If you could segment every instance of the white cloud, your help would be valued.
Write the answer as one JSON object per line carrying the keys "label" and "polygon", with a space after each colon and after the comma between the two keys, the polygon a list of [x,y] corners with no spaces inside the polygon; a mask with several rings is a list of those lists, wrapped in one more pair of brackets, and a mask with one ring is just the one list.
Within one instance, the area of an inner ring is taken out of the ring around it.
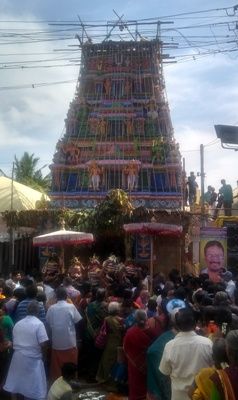
{"label": "white cloud", "polygon": [[[180,147],[183,157],[185,157],[187,172],[191,171],[200,172],[200,154],[199,152],[200,144],[206,145],[216,140],[216,135],[214,127],[215,124],[226,124],[231,125],[238,124],[237,110],[238,108],[238,87],[234,83],[238,81],[238,75],[237,60],[232,60],[223,54],[215,57],[188,63],[182,63],[165,68],[165,78],[172,119],[175,131],[175,138],[180,143]],[[204,148],[205,167],[206,177],[206,184],[211,184],[219,188],[221,178],[224,178],[234,186],[236,186],[237,176],[237,153],[232,150],[224,150],[221,146],[220,141],[217,142]]]}
{"label": "white cloud", "polygon": [[[204,58],[193,61],[175,64],[164,68],[166,84],[172,120],[175,130],[175,136],[180,145],[182,154],[186,159],[186,167],[188,172],[192,170],[198,171],[200,167],[199,147],[201,143],[206,144],[216,139],[214,124],[220,123],[229,124],[237,124],[238,94],[237,82],[238,78],[237,60],[223,55],[217,55],[216,57]],[[4,169],[4,163],[11,163],[16,152],[19,157],[26,151],[33,152],[40,157],[43,163],[51,161],[56,143],[62,132],[69,104],[73,97],[75,89],[75,84],[67,84],[39,88],[0,92],[1,99],[0,116],[0,144],[4,150],[1,155],[1,161],[0,168]],[[141,18],[164,14],[186,11],[196,8],[206,7],[205,0],[188,7],[187,1],[177,1],[176,6],[172,0],[162,1],[158,9],[158,1],[152,0],[145,1],[122,1],[119,5],[122,11],[118,7],[118,2],[113,0],[108,9],[108,4],[101,4],[100,11],[103,15],[97,17],[105,19],[105,9],[112,20],[114,14],[110,11],[113,7],[120,14],[124,13],[126,18]],[[205,148],[205,160],[206,180],[207,184],[212,184],[218,188],[223,177],[235,186],[237,178],[237,153],[222,149],[219,143]],[[0,86],[27,84],[77,79],[78,75],[78,67],[66,67],[64,68],[16,70],[1,70],[0,77]],[[54,44],[45,42],[40,44],[11,45],[0,47],[1,52],[22,54],[11,59],[17,60],[31,60],[32,56],[25,55],[31,52],[51,53],[53,48],[67,47],[67,43]],[[19,24],[17,28],[32,29],[45,29],[46,25]],[[97,18],[92,14],[84,14],[90,7],[90,1],[80,11],[84,17]],[[16,16],[6,15],[2,12],[1,19],[16,20]],[[1,0],[1,10],[7,9],[9,0]],[[24,15],[24,19],[34,20],[34,15]],[[50,55],[36,56],[36,59],[50,58]],[[10,56],[0,57],[0,66],[3,59],[11,60]],[[219,6],[225,6],[226,2],[220,1]],[[55,10],[56,18],[62,18]],[[97,7],[91,7],[93,13]],[[73,18],[77,14],[74,8]],[[23,19],[22,15],[18,18]]]}
{"label": "white cloud", "polygon": [[[0,144],[4,151],[1,155],[0,167],[8,172],[10,166],[16,153],[19,158],[25,150],[33,153],[44,162],[51,162],[53,155],[55,146],[60,136],[64,126],[64,122],[69,104],[73,97],[75,89],[75,83],[59,85],[30,88],[31,89],[0,90],[1,99],[0,118]],[[0,87],[26,85],[30,85],[38,83],[53,82],[77,79],[78,73],[78,67],[63,67],[65,68],[1,70],[0,79]],[[24,60],[44,59],[58,57],[58,54],[54,55],[53,48],[58,48],[59,44],[54,44],[45,42],[38,44],[13,44],[5,46],[1,46],[1,51],[7,54],[17,53],[21,55],[0,57],[0,64],[2,60],[18,62]],[[30,31],[34,29],[40,30],[47,29],[47,25],[35,24],[27,24],[27,28]],[[53,54],[39,55],[26,55],[30,53],[49,53]],[[17,29],[26,28],[25,24],[17,24]],[[24,19],[34,20],[34,16],[24,16]],[[1,19],[11,19],[11,16],[5,16],[1,15]],[[67,44],[60,43],[60,46],[67,46]],[[49,65],[49,62],[43,63]]]}

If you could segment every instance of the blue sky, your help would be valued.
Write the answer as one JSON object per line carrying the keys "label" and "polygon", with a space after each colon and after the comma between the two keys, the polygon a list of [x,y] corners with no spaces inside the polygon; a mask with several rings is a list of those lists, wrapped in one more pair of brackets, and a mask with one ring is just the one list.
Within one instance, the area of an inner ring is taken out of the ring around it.
{"label": "blue sky", "polygon": [[[73,34],[70,41],[18,44],[16,33],[32,33],[34,29],[40,30],[48,28],[42,20],[77,20],[78,15],[84,20],[115,20],[113,9],[128,19],[137,19],[166,16],[196,11],[234,6],[234,2],[227,0],[212,0],[208,1],[196,0],[189,2],[185,0],[123,0],[119,1],[95,0],[82,1],[78,0],[0,0],[0,98],[1,102],[0,113],[0,145],[1,151],[0,168],[9,174],[15,153],[20,158],[25,150],[40,157],[40,165],[50,164],[54,153],[54,148],[64,129],[64,122],[70,102],[74,96],[75,82],[78,76],[78,67],[74,65],[51,68],[15,69],[1,68],[7,63],[52,58],[62,56],[53,50],[65,48],[70,44],[78,44]],[[206,185],[212,184],[218,189],[220,185],[220,179],[224,178],[235,187],[238,178],[237,167],[237,152],[222,149],[219,142],[213,143],[216,139],[214,124],[223,124],[238,125],[238,50],[231,53],[211,55],[207,57],[194,56],[194,60],[164,66],[164,72],[167,92],[176,139],[179,143],[182,154],[185,158],[187,171],[200,171],[199,146],[202,142],[205,146],[205,159]],[[60,85],[20,89],[20,85],[31,85],[39,83],[66,81],[75,81]],[[196,22],[194,17],[193,21],[182,15],[179,19],[175,17],[175,28]],[[196,46],[184,50],[183,54],[197,54]],[[5,34],[14,33],[11,43],[6,44]],[[189,31],[177,29],[173,35],[187,35]],[[213,35],[218,35],[214,28],[209,28]],[[224,46],[218,44],[216,49],[224,49]],[[16,89],[1,90],[6,86]],[[238,20],[238,12],[233,19]],[[238,29],[235,33],[238,39]],[[198,34],[199,29],[193,33]]]}

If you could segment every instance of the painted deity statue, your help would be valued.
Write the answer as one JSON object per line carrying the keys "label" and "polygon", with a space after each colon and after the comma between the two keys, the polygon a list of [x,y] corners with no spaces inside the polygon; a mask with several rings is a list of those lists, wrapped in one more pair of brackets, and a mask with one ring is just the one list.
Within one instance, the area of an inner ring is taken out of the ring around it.
{"label": "painted deity statue", "polygon": [[90,133],[95,134],[99,133],[98,132],[98,122],[97,118],[90,118],[88,123],[89,125]]}
{"label": "painted deity statue", "polygon": [[156,120],[158,118],[158,114],[156,101],[154,97],[152,97],[149,102],[148,107],[148,114],[147,112],[148,117],[152,119],[152,120]]}
{"label": "painted deity statue", "polygon": [[42,272],[44,279],[45,283],[50,284],[51,284],[57,280],[61,271],[60,261],[60,257],[57,254],[50,251],[49,251],[47,247],[46,250],[42,252],[42,256],[43,255],[47,257],[47,261],[45,263],[42,268]]}
{"label": "painted deity statue", "polygon": [[124,92],[127,97],[129,97],[129,96],[131,93],[131,82],[127,79],[124,83]]}
{"label": "painted deity statue", "polygon": [[102,59],[98,61],[97,66],[97,70],[100,71],[102,70],[103,64],[103,60]]}
{"label": "painted deity statue", "polygon": [[84,278],[86,277],[86,270],[82,263],[81,262],[77,257],[74,257],[71,261],[68,271],[69,276],[71,277],[73,281],[80,281]]}
{"label": "painted deity statue", "polygon": [[107,78],[104,82],[104,88],[106,96],[109,96],[111,91],[111,83],[110,79]]}
{"label": "painted deity statue", "polygon": [[126,131],[127,135],[132,135],[133,133],[133,121],[130,119],[126,119],[125,122]]}
{"label": "painted deity statue", "polygon": [[111,284],[114,282],[118,282],[118,274],[120,269],[120,265],[118,260],[116,256],[115,255],[111,255],[103,262],[102,267],[102,276],[104,281],[106,285]]}
{"label": "painted deity statue", "polygon": [[87,268],[88,272],[88,279],[91,285],[94,286],[99,286],[101,282],[102,268],[99,260],[95,255],[91,258]]}
{"label": "painted deity statue", "polygon": [[99,189],[100,182],[102,171],[103,173],[102,168],[101,169],[95,161],[90,164],[89,169],[90,182],[93,189],[93,190],[98,191]]}
{"label": "painted deity statue", "polygon": [[103,118],[99,120],[98,123],[98,132],[102,135],[106,135],[107,131],[107,123]]}
{"label": "painted deity statue", "polygon": [[169,161],[172,163],[176,163],[180,162],[181,158],[181,156],[179,148],[179,144],[175,142],[172,142],[170,148],[171,146],[171,149],[169,155]]}
{"label": "painted deity statue", "polygon": [[133,162],[135,161],[133,160],[125,167],[124,172],[127,176],[127,188],[129,191],[135,189],[137,176],[138,176],[139,167],[138,167],[137,163]]}

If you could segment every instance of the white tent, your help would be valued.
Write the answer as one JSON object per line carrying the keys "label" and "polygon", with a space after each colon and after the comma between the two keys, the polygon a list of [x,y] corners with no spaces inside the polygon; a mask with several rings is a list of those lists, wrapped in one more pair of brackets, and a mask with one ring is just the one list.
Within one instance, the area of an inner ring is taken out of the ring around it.
{"label": "white tent", "polygon": [[47,196],[42,193],[27,186],[22,184],[3,176],[0,176],[0,213],[12,209],[18,211],[24,210],[35,209],[36,207],[36,203],[44,198],[45,200],[49,200],[48,196]]}

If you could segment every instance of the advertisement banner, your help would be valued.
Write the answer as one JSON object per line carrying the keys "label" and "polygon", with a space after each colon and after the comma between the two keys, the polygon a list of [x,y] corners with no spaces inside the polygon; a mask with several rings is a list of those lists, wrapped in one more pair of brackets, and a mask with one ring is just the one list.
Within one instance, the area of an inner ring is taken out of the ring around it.
{"label": "advertisement banner", "polygon": [[210,227],[208,228],[201,228],[200,233],[200,259],[199,257],[200,265],[200,272],[208,274],[209,278],[214,282],[218,282],[221,281],[221,274],[226,270],[227,262],[227,228],[214,228]]}

